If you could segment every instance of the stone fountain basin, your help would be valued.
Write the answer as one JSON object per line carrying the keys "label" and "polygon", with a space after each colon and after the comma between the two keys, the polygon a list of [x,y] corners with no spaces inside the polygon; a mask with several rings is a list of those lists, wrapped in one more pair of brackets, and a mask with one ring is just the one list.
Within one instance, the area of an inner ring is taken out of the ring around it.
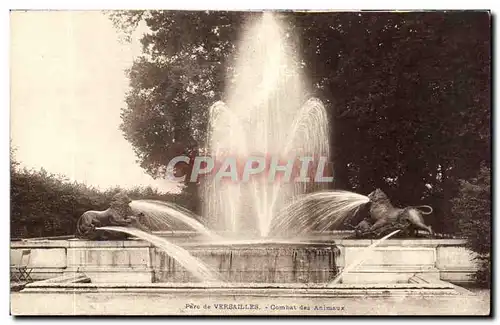
{"label": "stone fountain basin", "polygon": [[[333,279],[338,272],[357,259],[363,250],[372,243],[372,240],[337,239],[327,234],[311,235],[306,244],[303,240],[259,243],[244,241],[216,244],[204,242],[199,238],[195,240],[189,240],[190,235],[174,233],[170,240],[180,245],[220,272],[232,283],[325,283]],[[91,278],[93,283],[153,283],[157,282],[190,283],[197,282],[186,271],[160,250],[141,240],[111,241],[87,241],[70,239],[68,240],[31,240],[11,242],[11,264],[15,264],[19,259],[22,251],[27,249],[31,251],[30,265],[33,269],[32,276],[35,280],[42,280],[66,274],[85,273]],[[384,284],[405,283],[415,274],[424,274],[437,280],[450,281],[456,283],[466,283],[471,281],[470,277],[477,268],[473,260],[474,255],[464,247],[464,241],[456,239],[389,239],[381,244],[362,265],[344,276],[343,284]]]}
{"label": "stone fountain basin", "polygon": [[[453,239],[387,240],[378,247],[362,265],[345,276],[343,282],[328,288],[327,282],[337,273],[329,263],[333,261],[339,270],[356,259],[373,240],[326,239],[322,237],[311,243],[294,242],[254,243],[224,243],[212,244],[196,241],[173,240],[210,265],[221,270],[231,271],[235,280],[238,273],[244,281],[221,284],[208,284],[190,281],[187,273],[149,243],[139,240],[93,242],[78,240],[34,240],[11,242],[11,263],[17,260],[23,250],[29,249],[31,253],[30,264],[33,268],[32,275],[36,282],[26,285],[24,289],[11,295],[11,312],[15,315],[254,315],[418,315],[489,314],[489,300],[483,297],[475,296],[449,282],[466,283],[476,268],[472,255],[464,246],[464,241]],[[279,261],[279,270],[272,265],[277,256]],[[223,309],[215,309],[214,304],[228,305]],[[260,309],[250,309],[257,304]],[[275,281],[267,281],[271,277]]]}

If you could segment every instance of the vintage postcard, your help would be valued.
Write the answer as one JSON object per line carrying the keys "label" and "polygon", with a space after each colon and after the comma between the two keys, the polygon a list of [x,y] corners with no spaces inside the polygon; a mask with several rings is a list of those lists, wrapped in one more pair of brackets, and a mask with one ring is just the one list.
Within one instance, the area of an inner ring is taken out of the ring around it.
{"label": "vintage postcard", "polygon": [[11,315],[210,315],[233,316],[458,315],[489,316],[491,312],[491,13],[487,11],[296,11],[286,10],[250,11],[174,10],[48,11],[13,10],[10,14],[11,127],[10,306]]}

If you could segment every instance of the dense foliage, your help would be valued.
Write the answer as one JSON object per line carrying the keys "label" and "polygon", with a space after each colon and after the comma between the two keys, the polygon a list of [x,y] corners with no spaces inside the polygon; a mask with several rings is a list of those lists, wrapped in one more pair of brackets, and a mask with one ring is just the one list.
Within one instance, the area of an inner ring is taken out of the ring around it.
{"label": "dense foliage", "polygon": [[[329,13],[279,12],[275,16],[285,24],[298,55],[302,58],[304,71],[314,88],[313,93],[325,103],[329,112],[332,128],[331,139],[336,187],[367,194],[376,187],[382,188],[397,205],[431,204],[435,212],[429,223],[438,231],[452,231],[451,199],[458,194],[461,179],[469,179],[478,171],[481,163],[490,164],[490,18],[487,12],[455,12],[439,12],[383,13],[379,12]],[[179,154],[194,154],[204,145],[208,108],[215,100],[224,99],[225,78],[232,72],[232,59],[243,24],[261,13],[237,12],[130,11],[112,13],[111,18],[121,30],[127,32],[142,20],[150,30],[142,37],[143,55],[136,60],[129,72],[131,89],[122,112],[122,130],[134,148],[143,168],[155,176],[161,176],[170,158]],[[185,190],[195,194],[195,185]]]}
{"label": "dense foliage", "polygon": [[50,236],[73,235],[75,231],[78,218],[87,210],[103,210],[108,208],[112,198],[118,191],[125,191],[133,199],[157,199],[176,203],[191,208],[190,204],[191,200],[184,194],[170,194],[161,193],[149,187],[126,190],[116,188],[105,190],[101,190],[78,183],[72,182],[60,175],[51,174],[44,170],[35,170],[21,169],[16,161],[11,159],[11,238],[46,237]]}
{"label": "dense foliage", "polygon": [[490,169],[483,164],[478,175],[468,180],[461,180],[459,192],[458,196],[451,201],[453,205],[452,210],[456,219],[454,225],[459,233],[468,239],[468,245],[471,250],[477,253],[477,261],[480,267],[478,272],[475,277],[477,282],[488,287],[491,283],[491,261],[490,257],[491,253],[491,188]]}

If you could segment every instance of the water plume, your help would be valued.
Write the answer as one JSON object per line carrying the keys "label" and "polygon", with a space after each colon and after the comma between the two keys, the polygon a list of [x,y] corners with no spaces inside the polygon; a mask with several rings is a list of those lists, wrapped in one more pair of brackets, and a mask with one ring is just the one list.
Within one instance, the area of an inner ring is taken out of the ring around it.
{"label": "water plume", "polygon": [[[234,74],[228,77],[225,102],[220,101],[213,104],[209,111],[208,136],[205,151],[209,156],[220,157],[228,155],[243,159],[253,156],[274,157],[287,161],[299,157],[322,157],[329,158],[329,135],[328,120],[325,108],[320,100],[308,97],[309,91],[305,86],[301,62],[290,44],[286,26],[270,13],[264,13],[260,19],[250,23],[243,34],[236,54]],[[265,237],[269,235],[274,217],[295,197],[324,186],[301,182],[266,182],[252,179],[248,182],[225,183],[209,180],[202,183],[203,213],[209,220],[210,228],[238,234],[244,233],[248,236]]]}
{"label": "water plume", "polygon": [[212,240],[217,240],[221,238],[196,220],[196,215],[187,209],[172,203],[156,200],[134,200],[129,205],[135,213],[140,212],[145,214],[148,225],[151,230],[179,230],[179,226],[186,225],[188,226],[190,230],[194,230]]}
{"label": "water plume", "polygon": [[96,229],[125,233],[136,237],[146,241],[161,249],[171,257],[201,282],[213,284],[217,284],[222,282],[220,275],[198,259],[193,256],[186,250],[174,244],[163,238],[143,231],[138,229],[118,226],[110,226],[108,227],[101,227]]}
{"label": "water plume", "polygon": [[275,219],[272,226],[271,235],[276,236],[294,236],[304,234],[313,231],[325,231],[340,226],[346,219],[354,214],[360,206],[369,202],[369,198],[363,195],[347,191],[337,190],[321,191],[301,196],[284,208]]}
{"label": "water plume", "polygon": [[352,263],[343,269],[341,273],[333,280],[328,284],[328,287],[332,287],[336,284],[339,283],[343,276],[362,264],[369,256],[377,246],[387,239],[399,232],[401,230],[395,230],[389,234],[371,244],[371,245],[365,248],[359,255],[358,259],[357,259]]}

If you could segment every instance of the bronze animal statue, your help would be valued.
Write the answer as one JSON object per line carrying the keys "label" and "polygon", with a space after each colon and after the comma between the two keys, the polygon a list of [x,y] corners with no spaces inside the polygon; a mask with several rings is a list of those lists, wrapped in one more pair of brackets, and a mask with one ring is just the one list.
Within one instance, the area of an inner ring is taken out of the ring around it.
{"label": "bronze animal statue", "polygon": [[136,216],[134,216],[129,204],[131,200],[126,194],[119,192],[113,198],[109,208],[103,211],[95,211],[93,210],[87,211],[77,220],[76,237],[83,239],[94,240],[119,240],[127,238],[128,235],[120,233],[95,229],[99,227],[114,226],[134,227],[147,232],[150,232],[149,228],[143,225],[141,220],[144,216],[141,212]]}
{"label": "bronze animal statue", "polygon": [[[425,224],[422,215],[426,215],[432,213],[433,209],[429,205],[413,206],[402,208],[394,207],[385,193],[378,188],[368,195],[371,203],[369,213],[372,224],[368,230],[368,231],[373,232],[385,226],[396,223],[407,224],[415,232],[420,229],[428,232],[432,236],[433,232],[431,227]],[[423,211],[422,208],[428,209],[428,211]]]}
{"label": "bronze animal statue", "polygon": [[363,237],[363,234],[365,234],[370,230],[371,224],[369,218],[365,218],[354,227],[350,225],[348,225],[354,229],[356,237]]}

